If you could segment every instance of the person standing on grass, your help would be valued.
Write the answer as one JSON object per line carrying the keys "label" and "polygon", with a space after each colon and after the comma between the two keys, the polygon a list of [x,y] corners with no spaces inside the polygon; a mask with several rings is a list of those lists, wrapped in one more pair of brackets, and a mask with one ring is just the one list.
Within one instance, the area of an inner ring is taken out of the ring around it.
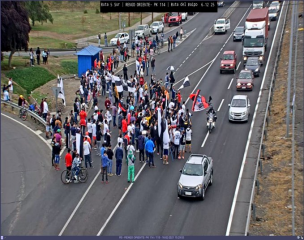
{"label": "person standing on grass", "polygon": [[37,64],[40,65],[40,56],[41,52],[39,47],[37,47],[36,54],[37,60]]}
{"label": "person standing on grass", "polygon": [[30,48],[30,52],[29,53],[31,65],[33,68],[34,64],[34,53],[32,48]]}
{"label": "person standing on grass", "polygon": [[99,33],[97,37],[98,39],[98,44],[100,48],[101,38],[101,34]]}
{"label": "person standing on grass", "polygon": [[105,31],[104,37],[105,47],[108,47],[107,35]]}
{"label": "person standing on grass", "polygon": [[123,150],[121,146],[121,142],[118,142],[118,146],[115,153],[116,163],[116,174],[114,175],[121,176],[121,171],[123,156]]}
{"label": "person standing on grass", "polygon": [[108,174],[109,176],[113,176],[112,170],[113,160],[113,156],[114,154],[111,148],[111,145],[109,145],[106,154],[107,152],[107,154],[109,161],[108,170]]}
{"label": "person standing on grass", "polygon": [[153,155],[155,146],[152,140],[151,141],[151,136],[149,136],[147,141],[145,145],[145,149],[148,155],[149,159],[149,167],[153,167],[153,168],[155,167],[154,162]]}
{"label": "person standing on grass", "polygon": [[135,164],[134,164],[136,159],[134,155],[132,150],[129,150],[128,153],[127,157],[128,173],[128,183],[130,183],[130,178],[132,182],[133,184],[134,182],[135,168]]}
{"label": "person standing on grass", "polygon": [[104,183],[104,177],[106,181],[106,185],[108,182],[108,178],[107,169],[109,164],[109,160],[107,156],[107,154],[105,151],[103,155],[102,154],[101,163],[101,169],[102,179],[102,183]]}

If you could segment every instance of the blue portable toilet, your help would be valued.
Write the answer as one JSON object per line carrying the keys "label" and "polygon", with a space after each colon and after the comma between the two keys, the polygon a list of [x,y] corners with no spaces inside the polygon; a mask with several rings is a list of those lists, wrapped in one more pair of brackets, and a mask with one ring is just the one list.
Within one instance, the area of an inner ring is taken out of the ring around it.
{"label": "blue portable toilet", "polygon": [[98,62],[99,60],[99,54],[102,49],[92,45],[89,45],[89,46],[83,49],[77,53],[76,54],[78,57],[78,77],[81,77],[87,70],[92,68],[93,65],[94,67],[94,61],[96,58]]}

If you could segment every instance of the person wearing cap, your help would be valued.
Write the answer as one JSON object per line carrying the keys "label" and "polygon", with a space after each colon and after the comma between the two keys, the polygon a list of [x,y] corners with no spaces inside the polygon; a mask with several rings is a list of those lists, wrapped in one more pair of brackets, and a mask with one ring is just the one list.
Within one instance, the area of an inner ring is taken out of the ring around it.
{"label": "person wearing cap", "polygon": [[128,173],[128,182],[129,184],[131,179],[132,183],[134,183],[135,168],[135,164],[134,164],[136,159],[134,155],[132,150],[129,150],[128,153],[127,157]]}

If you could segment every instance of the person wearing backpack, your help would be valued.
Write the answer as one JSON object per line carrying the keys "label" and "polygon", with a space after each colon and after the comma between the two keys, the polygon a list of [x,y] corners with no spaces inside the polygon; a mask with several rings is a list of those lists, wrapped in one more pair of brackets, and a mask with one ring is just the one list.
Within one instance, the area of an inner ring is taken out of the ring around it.
{"label": "person wearing backpack", "polygon": [[129,150],[128,153],[127,157],[128,173],[128,183],[130,183],[130,178],[132,182],[133,183],[134,183],[135,171],[135,164],[134,164],[136,159],[134,155],[132,150]]}

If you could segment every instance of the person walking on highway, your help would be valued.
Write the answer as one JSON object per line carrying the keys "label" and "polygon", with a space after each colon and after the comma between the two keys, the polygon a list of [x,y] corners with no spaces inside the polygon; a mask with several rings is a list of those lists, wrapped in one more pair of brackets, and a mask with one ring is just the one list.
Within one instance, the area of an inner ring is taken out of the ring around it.
{"label": "person walking on highway", "polygon": [[170,52],[171,46],[171,42],[170,35],[167,40],[168,42],[168,52]]}
{"label": "person walking on highway", "polygon": [[182,40],[182,37],[184,33],[183,28],[181,27],[180,31],[179,35],[180,33],[180,40]]}
{"label": "person walking on highway", "polygon": [[180,142],[181,134],[179,130],[179,128],[177,125],[175,132],[173,134],[174,151],[174,159],[180,159],[179,155],[178,157],[179,152],[179,148]]}
{"label": "person walking on highway", "polygon": [[170,45],[171,49],[169,50],[173,51],[173,38],[174,37],[170,36],[170,42],[171,44]]}
{"label": "person walking on highway", "polygon": [[112,170],[113,160],[113,156],[114,154],[111,148],[111,147],[110,143],[107,149],[107,154],[109,161],[108,167],[108,171],[107,171],[109,176],[113,176]]}
{"label": "person walking on highway", "polygon": [[106,32],[105,31],[104,37],[105,47],[108,47],[107,36]]}
{"label": "person walking on highway", "polygon": [[145,145],[145,149],[148,155],[149,159],[149,167],[153,167],[153,168],[155,167],[154,162],[153,155],[155,146],[152,140],[151,141],[151,136],[149,136],[147,141]]}
{"label": "person walking on highway", "polygon": [[155,70],[155,59],[153,56],[151,62],[152,73],[154,76]]}
{"label": "person walking on highway", "polygon": [[114,175],[121,176],[121,171],[123,156],[123,150],[121,146],[121,142],[118,142],[118,146],[115,153],[116,163],[116,174]]}
{"label": "person walking on highway", "polygon": [[89,142],[88,141],[88,137],[85,137],[85,141],[83,143],[83,152],[85,160],[85,165],[86,169],[88,166],[89,163],[90,168],[92,168],[91,157],[91,146]]}
{"label": "person walking on highway", "polygon": [[146,67],[145,65],[146,71],[146,76],[148,76],[149,72],[149,68],[150,62],[148,57],[146,60]]}
{"label": "person walking on highway", "polygon": [[106,181],[107,184],[108,182],[108,178],[107,169],[109,164],[109,160],[107,156],[107,154],[105,151],[103,155],[102,154],[101,163],[101,167],[102,165],[101,169],[102,179],[102,183],[104,183],[104,177]]}
{"label": "person walking on highway", "polygon": [[145,148],[145,139],[143,135],[142,136],[142,132],[141,131],[138,137],[138,141],[139,157],[139,162],[145,162],[144,152]]}
{"label": "person walking on highway", "polygon": [[127,82],[128,78],[128,69],[126,65],[127,64],[124,64],[123,71],[124,76],[124,80],[126,80]]}
{"label": "person walking on highway", "polygon": [[132,182],[133,184],[134,182],[135,168],[135,164],[134,164],[136,159],[134,155],[132,150],[129,150],[128,153],[127,157],[128,173],[128,183],[130,183],[130,178]]}
{"label": "person walking on highway", "polygon": [[[176,46],[176,39],[177,39],[176,35],[173,35],[173,48],[177,47]],[[177,31],[177,33],[178,33],[178,32]]]}
{"label": "person walking on highway", "polygon": [[57,171],[60,170],[59,166],[60,160],[60,154],[61,146],[60,144],[56,139],[55,137],[54,141],[55,139],[53,151],[54,153],[54,166]]}

